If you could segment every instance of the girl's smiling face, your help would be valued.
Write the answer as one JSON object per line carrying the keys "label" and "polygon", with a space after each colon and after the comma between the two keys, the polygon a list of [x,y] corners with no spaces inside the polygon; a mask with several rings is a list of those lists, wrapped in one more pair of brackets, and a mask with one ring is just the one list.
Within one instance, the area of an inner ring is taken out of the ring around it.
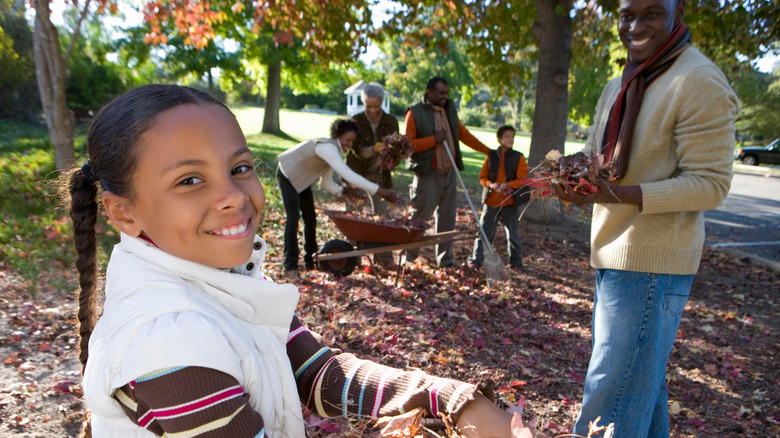
{"label": "girl's smiling face", "polygon": [[137,147],[138,160],[132,184],[132,197],[128,199],[106,192],[102,199],[115,226],[130,236],[143,236],[153,241],[163,251],[183,259],[218,268],[228,268],[242,264],[250,257],[265,198],[262,186],[254,170],[253,159],[237,121],[227,110],[215,104],[188,104],[178,106],[159,115],[150,129],[143,134]]}

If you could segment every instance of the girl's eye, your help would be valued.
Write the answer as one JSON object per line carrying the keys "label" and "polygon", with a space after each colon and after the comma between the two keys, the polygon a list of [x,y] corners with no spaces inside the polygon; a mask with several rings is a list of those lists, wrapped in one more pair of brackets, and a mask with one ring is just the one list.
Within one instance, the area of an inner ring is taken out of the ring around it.
{"label": "girl's eye", "polygon": [[182,180],[177,184],[180,185],[193,185],[203,181],[200,178],[196,177],[189,177]]}
{"label": "girl's eye", "polygon": [[231,174],[234,175],[243,173],[254,170],[252,169],[254,168],[250,165],[246,164],[244,165],[240,165],[235,168],[231,171]]}

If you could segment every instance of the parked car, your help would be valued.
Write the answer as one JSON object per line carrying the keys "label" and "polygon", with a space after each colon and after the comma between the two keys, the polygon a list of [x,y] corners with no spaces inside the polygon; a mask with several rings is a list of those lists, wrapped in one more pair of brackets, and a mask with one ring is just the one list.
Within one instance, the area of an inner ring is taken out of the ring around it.
{"label": "parked car", "polygon": [[780,139],[776,139],[766,146],[755,146],[738,148],[735,152],[735,158],[739,160],[744,164],[748,165],[771,164],[780,164]]}

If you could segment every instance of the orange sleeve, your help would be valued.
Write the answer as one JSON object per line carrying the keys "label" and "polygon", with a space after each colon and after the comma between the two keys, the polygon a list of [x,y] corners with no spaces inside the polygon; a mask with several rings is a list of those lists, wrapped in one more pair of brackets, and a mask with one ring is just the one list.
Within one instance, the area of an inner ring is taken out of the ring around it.
{"label": "orange sleeve", "polygon": [[489,175],[489,160],[485,159],[483,163],[482,167],[480,171],[479,178],[481,185],[488,187],[491,181],[490,182]]}
{"label": "orange sleeve", "polygon": [[432,148],[436,146],[433,136],[417,138],[415,121],[411,110],[406,112],[405,119],[405,134],[409,139],[413,147],[414,152],[421,152]]}
{"label": "orange sleeve", "polygon": [[459,141],[462,142],[472,149],[482,153],[488,155],[491,150],[478,139],[472,135],[460,121],[458,121],[459,128]]}
{"label": "orange sleeve", "polygon": [[524,156],[521,156],[517,168],[516,175],[516,179],[509,181],[508,184],[512,189],[518,189],[524,185],[520,182],[528,177],[528,165],[526,160]]}

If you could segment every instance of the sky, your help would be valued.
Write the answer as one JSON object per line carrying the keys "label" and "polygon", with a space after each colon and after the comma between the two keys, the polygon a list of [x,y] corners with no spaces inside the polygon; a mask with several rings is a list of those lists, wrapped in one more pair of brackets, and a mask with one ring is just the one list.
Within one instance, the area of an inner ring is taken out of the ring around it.
{"label": "sky", "polygon": [[772,72],[775,65],[780,59],[777,55],[772,55],[767,57],[759,59],[757,62],[757,66],[758,70],[763,72],[768,73]]}

